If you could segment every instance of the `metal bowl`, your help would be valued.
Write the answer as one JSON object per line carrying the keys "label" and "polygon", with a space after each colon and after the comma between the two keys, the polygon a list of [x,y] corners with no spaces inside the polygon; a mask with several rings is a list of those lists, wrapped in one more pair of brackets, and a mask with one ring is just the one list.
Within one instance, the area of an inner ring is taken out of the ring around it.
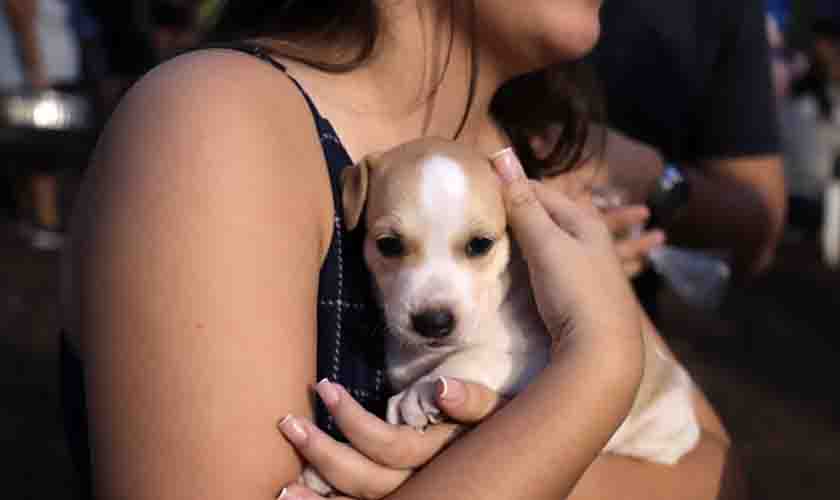
{"label": "metal bowl", "polygon": [[0,127],[52,131],[84,131],[94,129],[96,121],[95,111],[90,99],[86,96],[62,91],[50,90],[43,91],[28,91],[0,94]]}

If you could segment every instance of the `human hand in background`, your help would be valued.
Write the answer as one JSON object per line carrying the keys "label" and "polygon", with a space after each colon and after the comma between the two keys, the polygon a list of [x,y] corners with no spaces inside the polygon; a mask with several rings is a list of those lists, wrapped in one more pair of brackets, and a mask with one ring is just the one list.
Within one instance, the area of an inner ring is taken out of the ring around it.
{"label": "human hand in background", "polygon": [[[592,197],[593,203],[599,208],[606,224],[614,238],[616,252],[628,277],[632,279],[648,267],[648,255],[654,249],[664,245],[666,238],[664,230],[643,230],[651,211],[643,204],[661,172],[663,162],[656,151],[639,142],[608,129],[599,129],[592,134],[596,136],[602,132],[606,132],[606,147],[602,155],[593,155],[574,170],[542,181],[548,186],[573,198]],[[559,136],[559,130],[553,126],[544,136],[532,138],[531,145],[537,158],[546,158]]]}
{"label": "human hand in background", "polygon": [[[665,161],[661,154],[653,147],[629,137],[608,127],[593,125],[590,132],[590,144],[585,162],[568,174],[584,180],[591,187],[607,187],[622,193],[622,203],[629,205],[644,205],[665,168]],[[537,159],[547,159],[560,137],[560,125],[550,127],[542,134],[531,138],[530,145]]]}
{"label": "human hand in background", "polygon": [[26,85],[33,89],[40,90],[49,87],[49,83],[43,63],[42,50],[37,31],[36,22],[39,6],[37,0],[5,0],[2,5],[3,10],[14,37],[26,81]]}
{"label": "human hand in background", "polygon": [[620,260],[624,271],[628,278],[634,278],[649,266],[648,257],[651,251],[665,244],[666,238],[664,231],[658,229],[646,231],[641,229],[651,214],[645,205],[631,205],[606,208],[602,208],[602,215],[614,238],[616,252]]}

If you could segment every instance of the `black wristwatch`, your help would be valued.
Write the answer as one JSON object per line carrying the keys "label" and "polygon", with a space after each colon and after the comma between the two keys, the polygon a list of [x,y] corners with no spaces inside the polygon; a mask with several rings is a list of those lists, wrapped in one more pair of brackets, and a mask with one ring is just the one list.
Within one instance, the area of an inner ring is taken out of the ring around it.
{"label": "black wristwatch", "polygon": [[653,190],[646,201],[651,214],[647,227],[667,228],[677,217],[681,208],[688,202],[690,195],[690,184],[676,164],[672,163],[667,163]]}

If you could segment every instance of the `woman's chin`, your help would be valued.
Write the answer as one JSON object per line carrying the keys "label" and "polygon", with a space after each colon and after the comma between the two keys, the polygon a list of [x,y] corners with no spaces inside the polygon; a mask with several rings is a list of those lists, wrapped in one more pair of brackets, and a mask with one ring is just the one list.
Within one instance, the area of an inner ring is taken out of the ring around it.
{"label": "woman's chin", "polygon": [[524,69],[528,72],[541,69],[553,65],[577,60],[586,56],[597,44],[600,34],[600,23],[586,23],[587,29],[581,29],[580,25],[574,29],[570,29],[563,32],[558,32],[538,37],[528,48],[526,52],[521,52],[518,61],[522,65],[526,60],[529,67]]}
{"label": "woman's chin", "polygon": [[596,20],[594,21],[587,19],[580,24],[560,35],[555,35],[546,40],[547,48],[553,55],[555,62],[565,62],[579,59],[585,56],[594,48],[598,41],[600,36],[600,23]]}
{"label": "woman's chin", "polygon": [[[479,19],[479,26],[483,28],[480,37],[485,38],[482,42],[492,51],[497,50],[507,65],[517,73],[525,73],[538,70],[554,64],[577,60],[588,54],[595,46],[599,38],[601,29],[599,12],[600,0],[575,0],[579,2],[589,1],[593,3],[581,3],[575,8],[560,9],[555,2],[551,4],[550,8],[536,9],[529,16],[530,22],[524,26],[517,22],[490,17],[486,20]],[[535,0],[526,0],[525,4],[534,5],[540,4]]]}

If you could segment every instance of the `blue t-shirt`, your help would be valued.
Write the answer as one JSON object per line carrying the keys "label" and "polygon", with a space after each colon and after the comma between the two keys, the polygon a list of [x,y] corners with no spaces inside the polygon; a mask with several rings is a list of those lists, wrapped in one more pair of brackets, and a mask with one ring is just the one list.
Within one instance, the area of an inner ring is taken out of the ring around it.
{"label": "blue t-shirt", "polygon": [[668,160],[689,162],[710,158],[772,154],[780,152],[780,141],[770,72],[764,0],[634,0],[605,2],[602,11],[602,36],[591,57],[605,93],[608,118],[611,125],[620,131],[657,148]]}

